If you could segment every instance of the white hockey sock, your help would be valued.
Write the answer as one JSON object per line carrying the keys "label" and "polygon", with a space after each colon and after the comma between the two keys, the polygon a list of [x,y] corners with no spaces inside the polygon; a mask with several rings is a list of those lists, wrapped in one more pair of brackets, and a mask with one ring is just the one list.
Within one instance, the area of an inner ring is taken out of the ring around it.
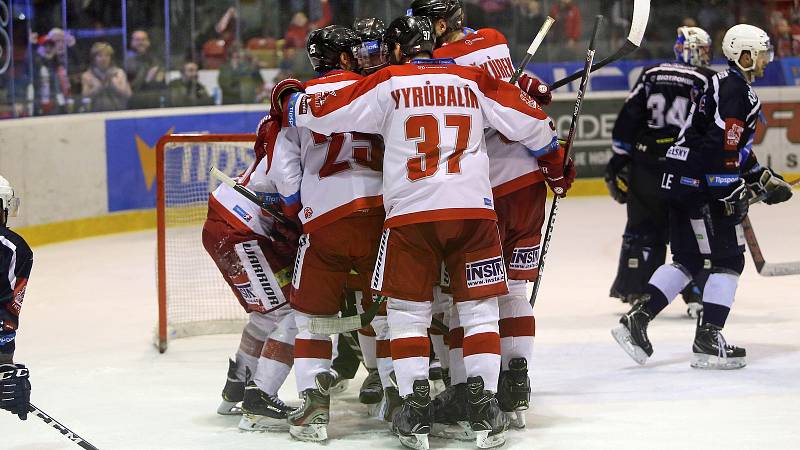
{"label": "white hockey sock", "polygon": [[498,306],[496,296],[488,299],[466,301],[457,303],[460,322],[464,330],[463,348],[464,362],[467,378],[479,376],[483,378],[485,389],[496,393],[500,366],[500,343],[498,322],[499,318]]}
{"label": "white hockey sock", "polygon": [[419,379],[428,380],[430,344],[427,333],[430,323],[432,306],[431,302],[418,302],[389,298],[387,306],[388,320],[391,339],[391,353],[400,396],[403,397],[411,394],[413,382]]}
{"label": "white hockey sock", "polygon": [[370,326],[366,331],[371,334],[365,334],[365,330],[358,330],[358,339],[362,354],[364,366],[368,369],[373,369],[377,368],[376,353],[376,335]]}
{"label": "white hockey sock", "polygon": [[312,334],[308,328],[311,316],[295,311],[295,320],[298,332],[295,342],[295,348],[294,363],[297,388],[300,393],[307,389],[316,388],[315,378],[317,374],[330,370],[333,350],[331,338],[329,335]]}
{"label": "white hockey sock", "polygon": [[525,358],[530,368],[535,332],[535,321],[532,308],[526,295],[526,282],[519,280],[509,280],[509,294],[498,298],[500,319],[499,325],[501,356],[501,370],[507,370],[509,361],[514,358]]}
{"label": "white hockey sock", "polygon": [[393,369],[390,347],[390,338],[387,317],[378,315],[372,320],[372,326],[376,334],[376,361],[382,385],[385,388],[393,386],[390,379],[390,375]]}

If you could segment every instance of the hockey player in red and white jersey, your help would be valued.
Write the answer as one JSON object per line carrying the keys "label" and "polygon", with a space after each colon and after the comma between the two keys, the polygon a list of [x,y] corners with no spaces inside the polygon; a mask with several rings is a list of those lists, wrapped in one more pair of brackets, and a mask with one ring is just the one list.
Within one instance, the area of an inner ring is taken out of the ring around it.
{"label": "hockey player in red and white jersey", "polygon": [[[511,141],[495,130],[489,129],[485,135],[487,149],[490,159],[490,176],[507,272],[509,293],[499,298],[502,368],[498,389],[498,400],[501,408],[509,414],[513,426],[525,427],[524,411],[529,407],[530,387],[527,366],[531,359],[535,332],[535,320],[526,289],[527,282],[536,279],[547,184],[558,195],[564,195],[570,187],[575,175],[571,160],[565,176],[563,169],[564,151],[542,153],[532,159],[524,145]],[[495,78],[509,81],[515,71],[506,38],[501,32],[489,28],[474,30],[463,27],[463,8],[460,0],[415,0],[410,8],[413,15],[430,17],[439,45],[433,55],[438,58],[453,58],[458,65],[482,67]],[[459,409],[457,399],[466,395],[461,342],[464,330],[458,325],[458,315],[451,313],[450,342],[451,388],[435,400],[436,420],[448,423],[462,421],[466,411]],[[548,105],[552,98],[548,86],[524,73],[519,80],[519,86],[541,105]],[[469,433],[451,435],[470,437]]]}
{"label": "hockey player in red and white jersey", "polygon": [[463,343],[468,392],[468,417],[479,447],[486,448],[503,444],[507,420],[494,398],[500,366],[497,296],[507,294],[505,271],[489,179],[489,158],[483,143],[483,127],[493,127],[510,139],[524,144],[534,156],[558,150],[555,126],[527,94],[478,68],[456,66],[452,60],[412,58],[432,56],[434,39],[431,22],[425,17],[400,17],[388,27],[385,38],[393,62],[405,62],[384,69],[343,89],[310,95],[286,90],[275,101],[282,107],[285,126],[306,126],[319,133],[342,132],[353,126],[357,132],[382,134],[386,148],[383,167],[384,204],[387,214],[371,287],[387,297],[392,356],[399,390],[404,399],[403,408],[394,416],[393,427],[405,446],[426,449],[432,414],[428,373],[429,341],[426,333],[431,321],[432,286],[439,282],[442,261],[450,276],[451,288],[464,335]]}
{"label": "hockey player in red and white jersey", "polygon": [[[309,329],[310,319],[315,316],[331,316],[339,314],[342,296],[351,270],[357,271],[361,286],[367,287],[362,299],[372,300],[368,288],[376,258],[385,214],[383,206],[381,172],[383,144],[380,136],[354,132],[316,133],[307,128],[283,128],[278,136],[269,174],[274,179],[288,215],[298,215],[303,229],[296,261],[290,299],[298,330],[295,346],[295,374],[298,389],[304,404],[289,415],[290,434],[299,440],[322,441],[327,439],[331,386],[334,380],[331,370],[332,345],[330,336],[312,333]],[[353,30],[340,25],[331,25],[311,32],[306,43],[312,66],[321,75],[305,83],[305,90],[310,93],[336,91],[360,80],[358,55],[362,42]],[[284,82],[277,84],[274,92],[279,93],[283,88]]]}
{"label": "hockey player in red and white jersey", "polygon": [[[279,431],[287,429],[286,418],[290,409],[276,395],[291,369],[294,342],[296,331],[292,311],[287,302],[292,271],[292,262],[296,252],[296,234],[293,238],[275,234],[273,219],[265,214],[258,205],[248,200],[225,184],[221,184],[209,197],[208,215],[202,231],[203,244],[241,305],[248,314],[248,322],[244,328],[235,361],[231,360],[226,383],[222,393],[223,400],[218,410],[220,414],[243,414],[238,427],[247,430],[268,430]],[[255,166],[271,151],[280,126],[278,122],[265,118],[258,126],[255,147],[256,160],[238,177],[241,184],[248,185]],[[269,188],[260,187],[262,196],[277,202],[278,195],[273,185]],[[235,406],[242,401],[241,410]]]}

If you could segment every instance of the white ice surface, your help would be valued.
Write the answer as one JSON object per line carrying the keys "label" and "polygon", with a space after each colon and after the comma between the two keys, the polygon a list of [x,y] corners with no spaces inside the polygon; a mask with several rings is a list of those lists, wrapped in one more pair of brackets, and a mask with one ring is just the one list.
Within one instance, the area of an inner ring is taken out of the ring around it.
{"label": "white ice surface", "polygon": [[[536,310],[537,336],[532,370],[534,382],[533,408],[527,413],[529,428],[523,432],[509,432],[506,448],[545,449],[800,448],[800,277],[763,278],[756,274],[749,257],[725,335],[729,341],[748,349],[748,368],[731,372],[699,371],[688,367],[695,323],[684,316],[683,302],[679,299],[649,327],[655,352],[646,367],[639,367],[615,344],[609,332],[625,309],[617,300],[606,297],[615,269],[624,217],[623,207],[606,198],[582,198],[563,201]],[[156,311],[154,275],[155,233],[143,231],[35,248],[35,264],[23,311],[16,358],[31,367],[32,402],[102,449],[264,449],[317,448],[314,444],[292,441],[286,433],[250,434],[236,430],[236,418],[215,415],[227,364],[239,341],[235,334],[174,340],[167,354],[159,355],[151,343]],[[334,402],[328,449],[347,449],[365,445],[374,448],[401,448],[382,423],[369,419],[356,398],[363,369],[346,394]],[[753,207],[752,220],[768,262],[800,260],[800,200],[794,199],[786,205]],[[0,449],[37,450],[77,448],[34,417],[24,423],[0,410]],[[431,439],[431,448],[471,448],[470,444]],[[292,375],[280,393],[287,400],[295,400]]]}

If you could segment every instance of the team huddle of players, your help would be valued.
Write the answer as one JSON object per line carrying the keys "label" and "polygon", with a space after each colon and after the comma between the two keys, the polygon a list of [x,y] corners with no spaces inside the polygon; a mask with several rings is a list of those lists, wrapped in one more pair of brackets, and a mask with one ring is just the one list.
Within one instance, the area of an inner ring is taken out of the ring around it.
{"label": "team huddle of players", "polygon": [[[357,339],[368,374],[359,396],[410,448],[428,448],[428,434],[473,441],[482,449],[504,444],[507,426],[524,427],[530,394],[528,371],[535,331],[533,312],[526,293],[526,283],[536,276],[547,185],[559,196],[567,194],[576,172],[558,142],[555,124],[540,107],[551,102],[549,87],[524,74],[516,87],[508,83],[514,71],[506,38],[494,29],[465,29],[460,0],[416,0],[407,15],[385,26],[379,19],[359,20],[352,28],[334,25],[310,32],[306,49],[318,76],[310,81],[284,80],[273,89],[271,113],[259,124],[255,162],[238,179],[279,211],[277,219],[224,184],[212,193],[202,241],[249,316],[235,360],[231,364],[219,413],[242,413],[241,429],[287,431],[298,440],[326,441],[331,394],[341,389],[341,375],[330,368],[338,347],[337,338],[311,331],[314,317],[334,317],[354,298],[359,312],[386,298],[371,324],[358,331]],[[287,407],[276,395],[293,364],[302,406]],[[447,388],[432,399],[429,378],[433,350]]]}

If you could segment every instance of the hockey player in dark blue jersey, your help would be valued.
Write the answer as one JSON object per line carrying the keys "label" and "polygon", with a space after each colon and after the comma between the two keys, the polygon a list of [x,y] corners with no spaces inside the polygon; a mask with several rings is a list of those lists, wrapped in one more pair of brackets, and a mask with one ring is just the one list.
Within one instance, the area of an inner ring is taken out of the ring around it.
{"label": "hockey player in dark blue jersey", "polygon": [[31,387],[28,375],[28,369],[22,364],[14,362],[15,341],[19,320],[19,315],[33,261],[32,251],[24,239],[7,227],[7,218],[16,215],[18,200],[14,195],[13,189],[7,180],[0,175],[0,273],[4,274],[0,278],[0,409],[5,409],[25,420],[28,414]]}
{"label": "hockey player in dark blue jersey", "polygon": [[645,289],[648,300],[634,307],[620,319],[621,325],[612,330],[613,337],[637,363],[644,364],[653,351],[647,332],[648,323],[675,298],[702,268],[705,261],[710,261],[710,273],[703,289],[703,314],[697,325],[693,347],[692,367],[708,369],[737,369],[745,366],[746,349],[727,344],[721,333],[733,302],[739,278],[744,266],[744,238],[741,223],[747,212],[752,192],[765,192],[768,205],[789,200],[792,194],[790,185],[767,167],[760,166],[752,150],[756,123],[761,117],[761,104],[751,84],[755,79],[763,76],[765,67],[772,59],[773,52],[767,33],[754,26],[739,24],[726,31],[722,47],[729,64],[729,69],[713,76],[705,93],[692,108],[686,125],[675,144],[667,150],[661,188],[668,198],[670,241],[674,263],[663,265],[656,270]]}
{"label": "hockey player in dark blue jersey", "polygon": [[[711,39],[707,32],[697,27],[680,27],[674,48],[676,61],[645,68],[626,101],[616,121],[612,134],[614,155],[606,167],[606,182],[613,199],[627,206],[627,223],[624,233],[617,274],[609,294],[634,305],[644,297],[644,289],[653,272],[665,262],[668,233],[667,205],[660,192],[661,167],[668,149],[675,141],[688,116],[691,105],[705,91],[714,72],[708,66],[711,56]],[[687,302],[689,315],[696,317],[702,305],[700,289],[693,282],[684,289],[683,296]],[[702,279],[697,279],[698,284],[702,285]]]}

